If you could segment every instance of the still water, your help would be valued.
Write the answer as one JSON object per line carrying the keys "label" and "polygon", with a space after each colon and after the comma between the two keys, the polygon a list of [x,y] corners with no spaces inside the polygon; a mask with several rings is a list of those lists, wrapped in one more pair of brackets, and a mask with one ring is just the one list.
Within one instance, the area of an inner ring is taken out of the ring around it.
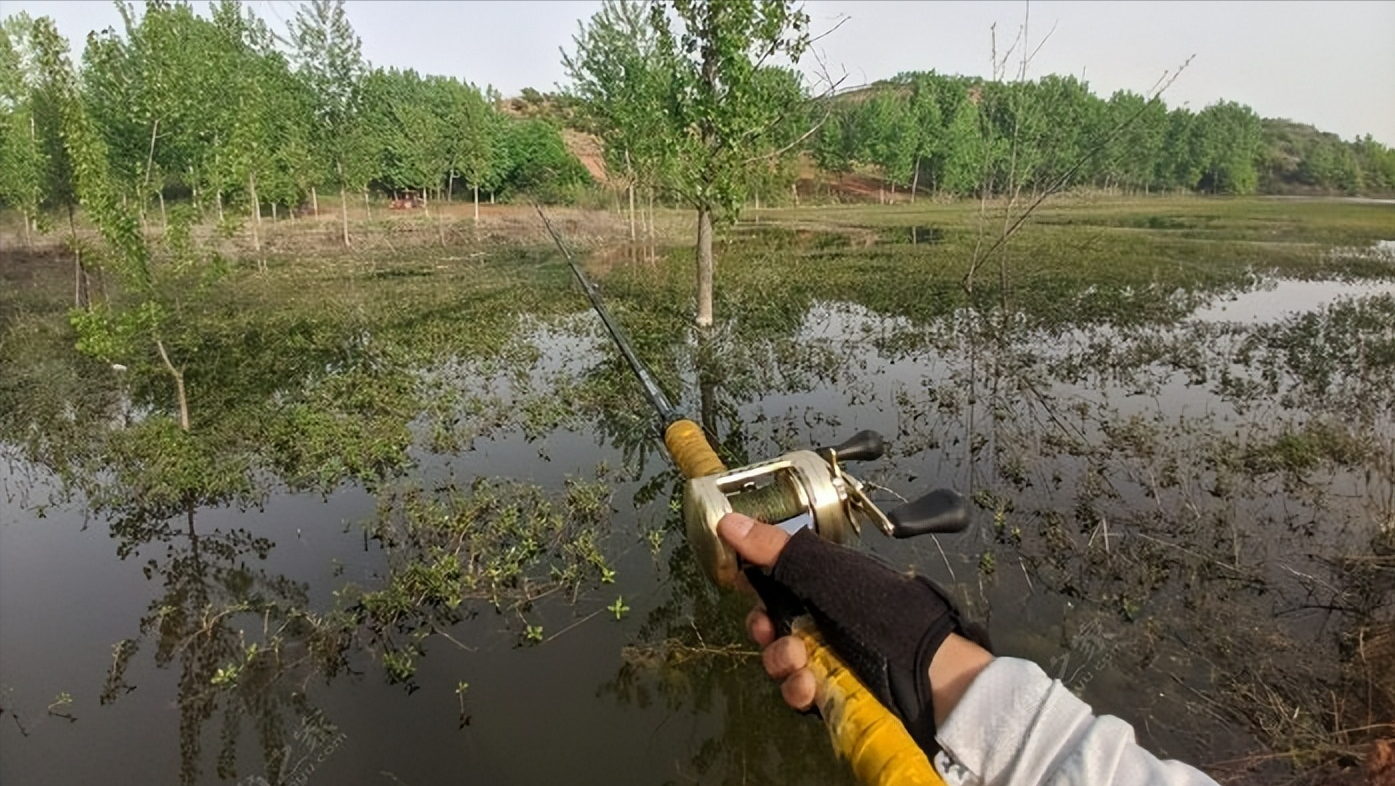
{"label": "still water", "polygon": [[[637,408],[600,428],[584,422],[543,430],[507,425],[485,430],[455,452],[413,447],[414,472],[427,479],[510,477],[558,490],[568,478],[605,476],[612,490],[605,550],[617,580],[589,587],[572,602],[550,597],[528,610],[527,624],[542,625],[541,643],[526,642],[519,618],[488,607],[425,643],[412,690],[389,684],[369,648],[331,678],[300,662],[221,702],[199,704],[225,660],[142,644],[114,692],[106,683],[118,644],[189,597],[275,596],[314,612],[331,609],[342,586],[380,583],[389,565],[379,542],[364,537],[378,500],[358,486],[321,494],[271,494],[261,507],[198,509],[167,538],[138,543],[123,557],[103,521],[88,519],[79,501],[57,499],[55,481],[8,449],[0,470],[4,506],[0,526],[0,780],[7,784],[207,783],[437,784],[851,783],[815,721],[784,711],[739,630],[744,599],[719,601],[685,575],[663,456],[640,450],[648,415]],[[1220,441],[1257,445],[1270,430],[1329,418],[1385,382],[1337,361],[1318,385],[1283,355],[1307,315],[1395,298],[1395,284],[1257,279],[1249,289],[1217,297],[1168,329],[1037,328],[987,342],[965,314],[926,325],[884,317],[853,303],[816,303],[791,341],[753,349],[704,387],[692,361],[679,365],[683,406],[754,459],[875,428],[892,442],[887,458],[854,471],[907,496],[944,484],[975,495],[978,520],[972,533],[896,544],[864,532],[869,548],[953,584],[973,614],[989,621],[999,652],[1035,659],[1105,711],[1134,722],[1150,748],[1204,765],[1255,751],[1246,725],[1216,709],[1230,700],[1208,649],[1213,628],[1254,620],[1326,656],[1335,621],[1296,603],[1333,550],[1364,537],[1387,508],[1389,488],[1356,465],[1323,464],[1296,489],[1264,466],[1235,478],[1205,464]],[[526,409],[596,369],[606,341],[588,312],[530,325],[522,338],[538,349],[526,390],[445,361],[420,375],[469,379],[505,409]],[[263,640],[267,620],[235,610],[219,621],[239,643]],[[233,545],[239,531],[270,540],[262,555]],[[1368,416],[1374,429],[1394,429],[1390,407],[1381,403]],[[1395,339],[1378,324],[1361,335],[1373,343]],[[636,493],[658,477],[658,496],[636,502]]]}

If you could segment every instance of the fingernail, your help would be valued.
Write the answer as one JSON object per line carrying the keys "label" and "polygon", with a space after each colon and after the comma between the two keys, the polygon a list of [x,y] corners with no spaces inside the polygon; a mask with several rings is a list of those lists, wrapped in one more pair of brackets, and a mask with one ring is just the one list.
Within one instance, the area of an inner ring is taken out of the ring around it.
{"label": "fingernail", "polygon": [[732,541],[745,538],[756,523],[753,519],[739,514],[729,513],[718,522],[719,533],[727,540]]}

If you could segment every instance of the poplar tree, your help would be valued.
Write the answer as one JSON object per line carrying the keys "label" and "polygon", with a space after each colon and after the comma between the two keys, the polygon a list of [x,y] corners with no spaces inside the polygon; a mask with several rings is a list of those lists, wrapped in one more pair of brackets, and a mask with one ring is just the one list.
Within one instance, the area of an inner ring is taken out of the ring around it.
{"label": "poplar tree", "polygon": [[574,53],[563,52],[563,64],[571,81],[570,92],[583,101],[589,123],[603,141],[606,169],[625,183],[628,196],[631,241],[637,238],[635,211],[637,188],[653,188],[659,185],[671,148],[667,141],[670,134],[669,121],[664,115],[665,83],[670,77],[658,50],[658,39],[650,23],[650,3],[633,0],[607,0],[600,11],[573,36]]}
{"label": "poplar tree", "polygon": [[24,64],[25,57],[22,49],[26,48],[33,22],[27,15],[22,13],[6,18],[0,28],[0,202],[21,211],[27,245],[32,242],[30,236],[31,226],[37,221],[41,204],[44,200],[45,171],[48,164],[38,132],[34,109],[34,95]]}
{"label": "poplar tree", "polygon": [[317,156],[325,165],[326,173],[340,191],[343,242],[347,246],[351,245],[348,227],[347,194],[349,188],[366,186],[371,176],[370,161],[364,150],[370,142],[360,125],[361,88],[366,69],[361,53],[361,41],[349,22],[343,0],[311,0],[302,6],[290,24],[290,31],[298,73],[307,83],[314,98],[314,143]]}
{"label": "poplar tree", "polygon": [[668,186],[697,212],[696,270],[697,274],[696,325],[704,328],[713,324],[713,228],[715,219],[731,220],[745,196],[745,169],[765,157],[778,157],[789,150],[769,150],[767,138],[795,108],[771,103],[760,89],[759,70],[774,57],[782,56],[796,63],[809,43],[807,14],[786,0],[675,0],[671,15],[662,5],[651,6],[650,17],[664,74],[662,104],[669,123],[664,140],[673,165]]}

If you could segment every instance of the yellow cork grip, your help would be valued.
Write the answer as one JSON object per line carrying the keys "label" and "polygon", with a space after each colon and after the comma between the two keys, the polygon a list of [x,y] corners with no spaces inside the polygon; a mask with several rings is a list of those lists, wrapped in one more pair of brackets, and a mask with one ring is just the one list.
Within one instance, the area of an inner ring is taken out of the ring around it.
{"label": "yellow cork grip", "polygon": [[808,618],[804,617],[795,622],[793,633],[804,642],[816,683],[816,704],[828,730],[836,753],[848,760],[859,782],[867,786],[946,786],[944,781],[898,719],[878,701],[827,645]]}
{"label": "yellow cork grip", "polygon": [[665,431],[664,442],[675,463],[685,478],[690,479],[723,473],[727,469],[710,446],[700,426],[689,420],[681,419],[669,425]]}

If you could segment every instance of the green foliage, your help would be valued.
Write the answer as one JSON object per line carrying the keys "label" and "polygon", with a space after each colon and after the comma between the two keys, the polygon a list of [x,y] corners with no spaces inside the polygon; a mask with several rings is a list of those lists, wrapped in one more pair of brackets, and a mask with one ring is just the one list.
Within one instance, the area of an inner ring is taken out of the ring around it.
{"label": "green foliage", "polygon": [[1261,120],[1264,155],[1260,163],[1260,190],[1267,193],[1301,193],[1305,191],[1355,193],[1388,193],[1395,190],[1395,151],[1376,142],[1369,136],[1347,143],[1334,134],[1321,132],[1314,127],[1276,119]]}
{"label": "green foliage", "polygon": [[504,144],[507,151],[507,163],[501,174],[502,188],[507,191],[519,191],[554,200],[571,185],[590,183],[591,178],[584,166],[566,147],[557,129],[539,118],[508,122],[504,129]]}
{"label": "green foliage", "polygon": [[791,3],[778,0],[743,0],[739,2],[709,2],[686,0],[674,4],[671,15],[663,6],[653,5],[649,14],[663,76],[662,105],[670,124],[666,140],[674,166],[667,186],[685,201],[703,210],[731,217],[747,196],[745,170],[753,160],[790,153],[773,146],[778,138],[775,131],[797,107],[771,98],[790,98],[789,93],[768,90],[761,72],[767,58],[779,54],[797,63],[808,44],[808,16]]}
{"label": "green foliage", "polygon": [[572,82],[564,96],[532,92],[508,104],[519,118],[504,114],[500,96],[462,81],[395,70],[369,70],[342,0],[317,0],[302,6],[284,34],[274,32],[248,5],[218,0],[203,17],[188,3],[118,4],[123,24],[87,37],[80,75],[59,65],[64,56],[51,21],[10,14],[0,30],[0,201],[46,228],[70,205],[106,212],[103,234],[129,268],[140,253],[128,241],[149,224],[156,200],[188,196],[204,217],[214,210],[227,228],[239,225],[222,208],[260,214],[268,202],[290,209],[308,202],[311,189],[454,191],[459,184],[492,195],[525,192],[544,199],[571,200],[590,179],[543,123],[569,123],[600,135],[610,176],[725,216],[757,194],[768,204],[788,192],[801,149],[830,173],[873,167],[895,186],[957,195],[1043,189],[1065,177],[1072,184],[1140,191],[1387,194],[1395,191],[1395,151],[1367,137],[1350,141],[1284,120],[1260,120],[1246,106],[1224,101],[1195,113],[1122,90],[1104,101],[1073,77],[1051,76],[1008,84],[930,73],[908,73],[812,107],[795,72],[770,65],[779,51],[796,61],[807,37],[807,18],[784,1],[658,4],[633,0],[611,0],[579,31],[562,61]]}
{"label": "green foliage", "polygon": [[[565,500],[555,501],[539,487],[525,483],[479,477],[467,485],[452,483],[430,490],[413,481],[385,489],[369,534],[384,545],[390,564],[388,582],[380,588],[358,593],[354,614],[360,624],[367,625],[385,643],[384,664],[393,682],[410,682],[418,643],[434,631],[443,630],[476,612],[476,604],[487,604],[500,611],[526,612],[537,598],[559,590],[573,596],[597,580],[606,565],[597,545],[608,523],[608,502],[600,519],[592,503],[600,493],[608,501],[608,492],[602,484],[579,483],[587,491],[570,493]],[[543,641],[543,626],[523,619],[522,639],[533,644]]]}
{"label": "green foliage", "polygon": [[606,0],[601,10],[572,37],[576,53],[563,53],[563,65],[571,82],[568,94],[580,100],[587,128],[601,136],[608,171],[642,186],[653,187],[661,184],[672,161],[668,122],[664,115],[664,101],[672,75],[665,70],[654,29],[650,25],[648,3],[635,0]]}
{"label": "green foliage", "polygon": [[0,203],[20,210],[27,219],[36,215],[40,206],[47,198],[43,187],[51,182],[48,173],[50,160],[44,149],[45,137],[39,135],[36,105],[42,105],[42,95],[35,90],[35,74],[32,65],[26,69],[26,48],[32,46],[33,21],[24,12],[5,18],[0,26]]}
{"label": "green foliage", "polygon": [[333,184],[346,188],[360,187],[372,178],[368,169],[370,137],[361,128],[361,87],[366,69],[361,53],[361,42],[348,20],[343,0],[314,0],[300,7],[290,26],[296,72],[308,87],[313,100],[312,108],[315,154],[324,167],[323,174]]}
{"label": "green foliage", "polygon": [[1201,166],[1202,177],[1195,187],[1212,193],[1251,194],[1255,192],[1258,181],[1256,161],[1260,151],[1260,118],[1247,107],[1231,102],[1223,102],[1205,108],[1197,117],[1203,155]]}
{"label": "green foliage", "polygon": [[622,596],[617,596],[616,600],[607,608],[614,616],[617,621],[622,619],[630,611],[630,607],[624,604]]}
{"label": "green foliage", "polygon": [[1351,142],[1285,121],[1261,119],[1247,106],[1224,100],[1195,113],[1183,107],[1169,110],[1161,100],[1119,90],[1106,101],[1092,94],[1086,82],[1050,74],[1034,81],[996,82],[930,73],[909,73],[829,100],[829,116],[808,146],[816,162],[827,171],[846,172],[860,165],[874,167],[895,185],[927,184],[935,191],[956,195],[1045,189],[1058,182],[1140,191],[1186,190],[1230,194],[1307,190],[1349,193],[1389,193],[1395,183],[1395,152],[1368,138]]}

